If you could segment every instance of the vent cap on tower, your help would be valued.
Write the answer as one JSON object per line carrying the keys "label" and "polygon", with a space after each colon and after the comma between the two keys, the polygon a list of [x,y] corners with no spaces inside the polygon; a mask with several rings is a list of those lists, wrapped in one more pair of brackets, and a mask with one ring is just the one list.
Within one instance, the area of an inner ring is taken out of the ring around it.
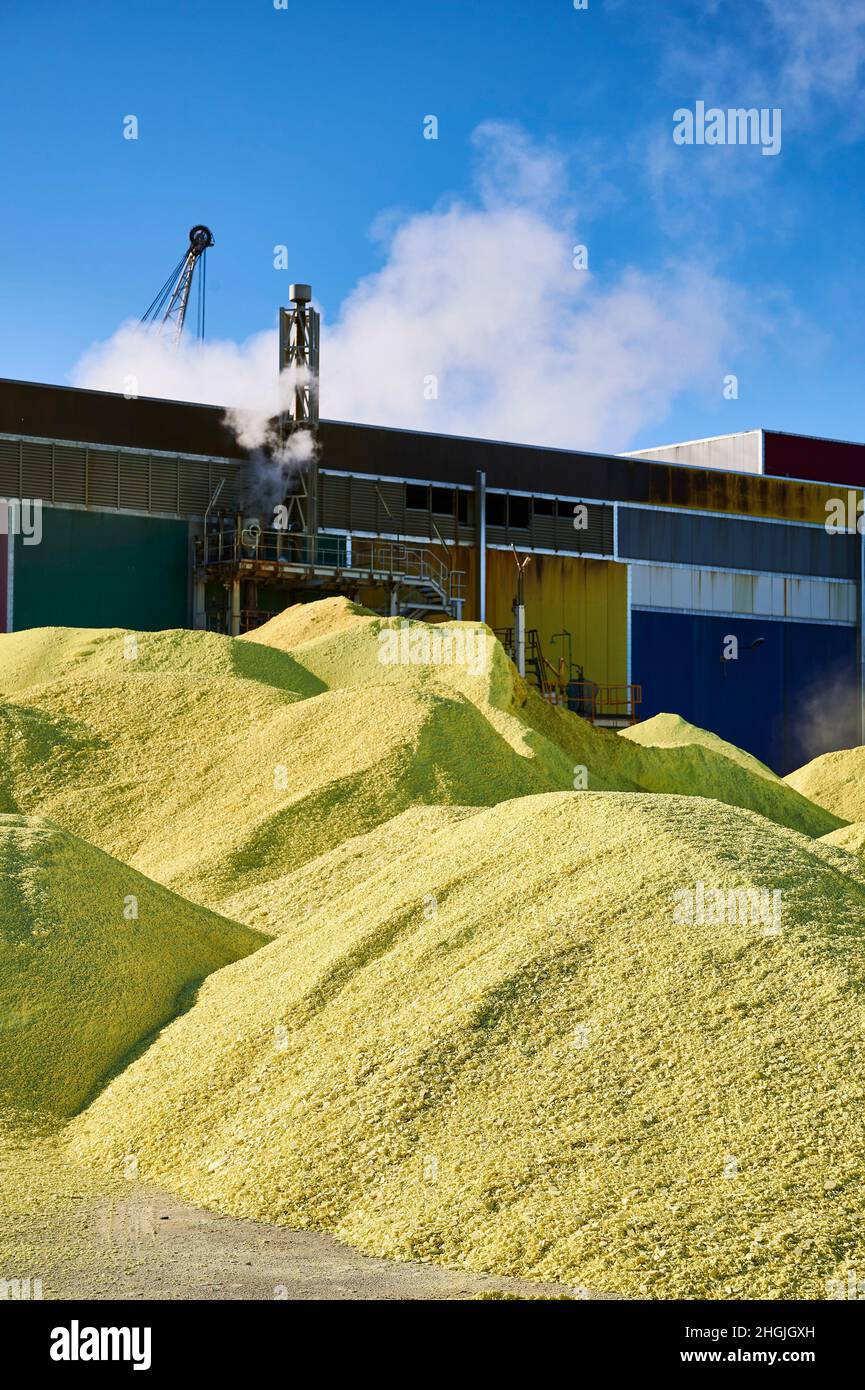
{"label": "vent cap on tower", "polygon": [[289,298],[291,302],[299,304],[310,303],[312,296],[312,290],[310,284],[298,283],[290,285],[289,294]]}

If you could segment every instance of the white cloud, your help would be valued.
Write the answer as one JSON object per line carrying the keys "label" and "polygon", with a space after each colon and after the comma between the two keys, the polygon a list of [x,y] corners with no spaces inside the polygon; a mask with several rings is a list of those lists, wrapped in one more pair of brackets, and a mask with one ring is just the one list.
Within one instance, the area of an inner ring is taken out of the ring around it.
{"label": "white cloud", "polygon": [[[780,57],[780,86],[784,99],[810,111],[814,101],[823,98],[846,106],[860,101],[865,91],[865,0],[812,0],[811,4],[792,4],[787,0],[764,0]],[[861,113],[855,112],[855,124],[861,131]]]}
{"label": "white cloud", "polygon": [[[362,280],[323,329],[321,405],[323,417],[570,447],[624,449],[645,427],[661,424],[678,395],[694,389],[717,392],[736,345],[743,307],[735,290],[708,270],[689,263],[622,271],[615,280],[572,268],[572,248],[581,238],[572,230],[563,162],[553,150],[537,148],[520,129],[493,122],[479,128],[474,137],[479,161],[474,198],[405,217],[392,234],[383,268]],[[182,347],[179,354],[126,326],[110,341],[91,350],[74,370],[75,384],[122,392],[125,378],[135,376],[139,393],[213,402],[258,412],[276,410],[276,334],[262,333],[244,342]],[[437,399],[429,399],[432,378],[437,382]]]}

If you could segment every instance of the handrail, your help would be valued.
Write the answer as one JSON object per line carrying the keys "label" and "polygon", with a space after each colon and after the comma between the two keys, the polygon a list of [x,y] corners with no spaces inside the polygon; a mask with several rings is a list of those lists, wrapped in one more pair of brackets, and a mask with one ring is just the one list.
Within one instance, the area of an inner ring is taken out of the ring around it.
{"label": "handrail", "polygon": [[463,572],[450,570],[430,549],[404,542],[366,538],[350,537],[350,551],[341,562],[323,558],[317,552],[321,541],[347,539],[319,534],[318,541],[309,533],[273,529],[251,533],[247,531],[213,532],[196,540],[196,564],[203,566],[255,561],[285,563],[338,571],[377,573],[432,584],[446,600],[462,598]]}
{"label": "handrail", "polygon": [[637,719],[637,706],[642,703],[642,686],[638,684],[618,684],[598,685],[590,681],[568,682],[567,690],[572,700],[590,709],[589,717],[592,723],[599,719],[620,717],[622,712],[634,724]]}

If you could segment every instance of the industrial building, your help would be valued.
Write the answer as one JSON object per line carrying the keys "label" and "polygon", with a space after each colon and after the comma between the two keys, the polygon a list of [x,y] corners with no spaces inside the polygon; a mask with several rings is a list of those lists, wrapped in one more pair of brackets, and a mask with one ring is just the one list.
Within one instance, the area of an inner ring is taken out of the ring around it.
{"label": "industrial building", "polygon": [[7,631],[36,626],[210,627],[233,633],[248,630],[288,604],[338,592],[387,613],[430,619],[484,619],[512,645],[518,558],[523,561],[527,676],[577,711],[611,725],[671,710],[752,752],[782,774],[823,750],[862,742],[862,536],[826,532],[827,504],[844,488],[865,484],[865,447],[760,432],[619,457],[325,421],[317,424],[318,456],[287,501],[300,518],[279,529],[257,491],[258,474],[217,408],[6,380],[0,383],[0,498],[42,499],[42,543],[29,545],[25,536],[0,536],[1,624]]}

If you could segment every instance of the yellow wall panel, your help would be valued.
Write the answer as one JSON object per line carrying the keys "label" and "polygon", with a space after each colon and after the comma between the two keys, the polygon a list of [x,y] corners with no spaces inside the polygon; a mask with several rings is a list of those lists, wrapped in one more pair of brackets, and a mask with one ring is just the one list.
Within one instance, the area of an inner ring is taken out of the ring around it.
{"label": "yellow wall panel", "polygon": [[[553,635],[570,631],[572,659],[584,668],[586,678],[601,683],[624,683],[627,678],[627,567],[613,562],[552,555],[533,555],[525,572],[526,627],[538,629],[544,655],[555,665],[561,655],[567,656],[567,642],[560,636],[553,642]],[[513,627],[512,607],[515,590],[515,563],[511,553],[488,550],[487,575],[487,622],[494,627]]]}
{"label": "yellow wall panel", "polygon": [[[583,666],[586,678],[601,684],[621,684],[627,681],[627,566],[616,562],[562,556],[533,554],[525,573],[526,626],[539,630],[543,653],[555,666],[560,656],[567,656],[567,643],[560,637],[553,643],[554,634],[570,631],[573,661]],[[513,602],[516,584],[516,567],[511,551],[487,550],[487,623],[496,629],[513,627]],[[449,547],[447,557],[452,569],[464,571],[463,588],[466,600],[462,613],[465,621],[477,620],[477,550],[467,547]]]}

